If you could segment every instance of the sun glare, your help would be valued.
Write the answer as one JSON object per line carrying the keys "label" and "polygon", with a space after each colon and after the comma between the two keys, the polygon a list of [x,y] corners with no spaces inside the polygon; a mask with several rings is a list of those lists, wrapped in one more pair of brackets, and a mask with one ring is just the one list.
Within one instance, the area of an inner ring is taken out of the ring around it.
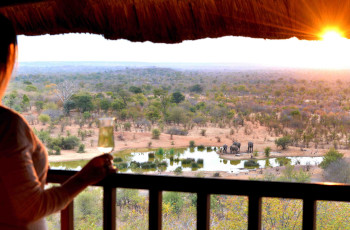
{"label": "sun glare", "polygon": [[322,40],[328,42],[334,42],[343,41],[345,39],[341,31],[337,29],[326,29],[321,35]]}

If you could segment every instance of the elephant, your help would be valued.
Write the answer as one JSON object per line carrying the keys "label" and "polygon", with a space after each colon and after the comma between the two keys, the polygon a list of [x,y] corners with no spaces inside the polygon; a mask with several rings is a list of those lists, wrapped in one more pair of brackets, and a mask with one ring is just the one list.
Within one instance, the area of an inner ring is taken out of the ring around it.
{"label": "elephant", "polygon": [[231,145],[230,148],[230,153],[233,154],[233,153],[236,154],[238,153],[238,147],[235,145]]}
{"label": "elephant", "polygon": [[253,151],[253,142],[248,142],[248,153],[252,153]]}
{"label": "elephant", "polygon": [[223,153],[227,153],[227,147],[228,147],[225,143],[223,146]]}
{"label": "elephant", "polygon": [[240,151],[241,143],[239,142],[235,142],[232,144],[238,147],[238,151]]}

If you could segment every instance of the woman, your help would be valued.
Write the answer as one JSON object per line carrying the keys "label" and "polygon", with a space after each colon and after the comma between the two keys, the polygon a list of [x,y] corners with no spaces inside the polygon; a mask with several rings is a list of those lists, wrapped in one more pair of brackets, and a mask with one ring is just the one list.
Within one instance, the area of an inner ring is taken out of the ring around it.
{"label": "woman", "polygon": [[[65,208],[77,194],[90,185],[96,183],[102,179],[107,175],[114,172],[111,162],[112,156],[107,154],[94,158],[79,172],[59,187],[44,190],[48,168],[47,153],[43,145],[33,133],[28,124],[22,116],[12,110],[0,105],[0,229],[33,229],[37,230],[46,229],[44,217]],[[0,14],[0,27],[1,31],[0,40],[0,100],[3,97],[15,64],[17,52],[17,42],[15,30],[9,20]]]}

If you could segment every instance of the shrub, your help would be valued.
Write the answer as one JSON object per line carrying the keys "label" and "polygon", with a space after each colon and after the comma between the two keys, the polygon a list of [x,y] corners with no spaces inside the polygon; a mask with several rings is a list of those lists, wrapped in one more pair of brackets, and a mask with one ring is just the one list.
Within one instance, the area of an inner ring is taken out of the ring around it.
{"label": "shrub", "polygon": [[178,135],[185,136],[189,133],[188,132],[187,130],[181,130],[176,128],[173,128],[169,129],[165,132],[168,134],[173,135]]}
{"label": "shrub", "polygon": [[62,149],[67,149],[65,150],[73,149],[77,146],[79,145],[80,141],[78,137],[74,136],[68,136],[70,137],[63,138]]}
{"label": "shrub", "polygon": [[175,151],[172,147],[169,151],[169,154],[173,155],[175,152]]}
{"label": "shrub", "polygon": [[350,183],[350,165],[347,161],[342,158],[340,158],[336,160],[331,162],[326,168],[324,171],[324,177],[327,181],[343,183]]}
{"label": "shrub", "polygon": [[163,148],[159,148],[156,152],[155,154],[158,155],[164,155],[164,149]]}
{"label": "shrub", "polygon": [[61,155],[61,147],[60,149],[57,145],[54,149],[55,151],[54,155]]}
{"label": "shrub", "polygon": [[48,151],[48,155],[55,155],[52,149],[49,149]]}
{"label": "shrub", "polygon": [[197,162],[197,164],[203,165],[204,161],[203,159],[198,159]]}
{"label": "shrub", "polygon": [[213,175],[213,177],[221,177],[220,173],[219,172],[215,172]]}
{"label": "shrub", "polygon": [[124,169],[128,168],[128,164],[124,162],[123,163],[119,163],[116,167],[121,170]]}
{"label": "shrub", "polygon": [[41,114],[44,114],[49,116],[50,117],[50,121],[55,121],[59,120],[59,119],[63,114],[63,112],[58,109],[48,109],[44,110]]}
{"label": "shrub", "polygon": [[185,200],[184,198],[183,200],[183,196],[181,193],[177,192],[164,192],[163,195],[163,202],[166,204],[171,206],[172,207],[171,209],[174,213],[179,214],[183,209],[184,204]]}
{"label": "shrub", "polygon": [[152,162],[145,162],[141,163],[140,167],[143,169],[154,169],[158,166],[154,163]]}
{"label": "shrub", "polygon": [[199,165],[197,163],[193,162],[192,164],[191,162],[191,168],[199,168]]}
{"label": "shrub", "polygon": [[253,168],[261,166],[259,164],[259,163],[253,160],[249,160],[244,162],[244,167],[249,167],[247,168],[251,167],[255,167]]}
{"label": "shrub", "polygon": [[44,123],[42,124],[44,125],[49,122],[51,121],[51,119],[49,115],[45,114],[40,114],[38,118],[40,122]]}
{"label": "shrub", "polygon": [[159,129],[153,129],[152,132],[152,139],[159,139],[160,135],[161,134]]}
{"label": "shrub", "polygon": [[343,156],[344,155],[338,152],[338,151],[333,148],[331,148],[326,154],[323,159],[324,160],[320,163],[320,167],[324,169],[326,169],[332,162],[337,161],[337,160],[342,158]]}
{"label": "shrub", "polygon": [[291,163],[291,159],[284,157],[280,157],[282,158],[277,158],[276,160],[279,165],[281,166],[290,165]]}
{"label": "shrub", "polygon": [[60,148],[65,150],[69,150],[73,149],[79,145],[80,141],[78,137],[74,136],[70,136],[66,137],[63,137],[51,138],[48,140],[47,147],[52,149],[56,146],[60,147]]}
{"label": "shrub", "polygon": [[85,145],[84,144],[80,144],[78,149],[77,153],[85,153]]}
{"label": "shrub", "polygon": [[131,161],[133,162],[130,162],[130,168],[133,169],[140,168],[141,167],[141,163],[135,161]]}
{"label": "shrub", "polygon": [[196,148],[198,148],[198,151],[202,151],[206,148],[205,147],[204,145],[200,145]]}
{"label": "shrub", "polygon": [[189,142],[189,146],[190,148],[194,148],[195,146],[195,142],[193,140]]}
{"label": "shrub", "polygon": [[149,159],[154,159],[155,158],[155,154],[153,153],[149,153],[148,156]]}
{"label": "shrub", "polygon": [[286,149],[291,142],[291,140],[290,136],[285,136],[280,138],[279,138],[275,140],[275,143],[277,147],[281,147],[284,151]]}
{"label": "shrub", "polygon": [[181,175],[183,171],[182,167],[180,166],[178,167],[174,170],[175,175],[176,174],[177,175]]}
{"label": "shrub", "polygon": [[131,127],[131,123],[130,122],[126,122],[125,124],[124,122],[124,130],[126,131],[130,131]]}
{"label": "shrub", "polygon": [[200,133],[202,136],[206,136],[206,130],[204,129],[202,129]]}
{"label": "shrub", "polygon": [[25,87],[25,91],[30,92],[36,92],[38,90],[37,87],[36,87],[33,85],[28,85]]}
{"label": "shrub", "polygon": [[196,161],[192,158],[187,158],[185,159],[181,159],[182,166],[183,165],[188,165]]}
{"label": "shrub", "polygon": [[163,162],[159,162],[157,163],[157,167],[167,167],[168,165],[166,161],[161,161]]}
{"label": "shrub", "polygon": [[121,157],[117,157],[113,159],[113,162],[122,162],[123,161]]}
{"label": "shrub", "polygon": [[47,131],[43,131],[45,130],[38,131],[35,129],[34,128],[34,132],[37,137],[44,143],[47,143],[50,138],[50,133]]}
{"label": "shrub", "polygon": [[271,152],[271,148],[270,147],[266,147],[264,150],[265,156],[268,157],[269,157]]}

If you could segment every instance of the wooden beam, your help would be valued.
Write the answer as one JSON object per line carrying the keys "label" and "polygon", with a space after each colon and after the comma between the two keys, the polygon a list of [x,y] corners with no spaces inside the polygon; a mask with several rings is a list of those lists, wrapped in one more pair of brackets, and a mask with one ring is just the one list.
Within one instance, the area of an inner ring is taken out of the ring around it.
{"label": "wooden beam", "polygon": [[51,1],[53,0],[3,0],[1,1],[0,2],[0,8],[6,7],[19,5],[26,4],[30,4],[42,2]]}

